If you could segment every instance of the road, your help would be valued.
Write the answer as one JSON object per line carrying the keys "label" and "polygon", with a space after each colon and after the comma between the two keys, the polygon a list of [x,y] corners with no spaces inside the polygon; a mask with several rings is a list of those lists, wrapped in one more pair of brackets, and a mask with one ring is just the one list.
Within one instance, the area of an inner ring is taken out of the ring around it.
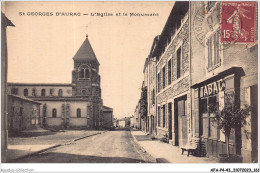
{"label": "road", "polygon": [[82,139],[72,143],[68,143],[57,148],[53,149],[18,160],[16,160],[16,163],[151,163],[155,162],[154,158],[153,158],[139,147],[133,140],[132,136],[130,131],[110,131],[94,136]]}

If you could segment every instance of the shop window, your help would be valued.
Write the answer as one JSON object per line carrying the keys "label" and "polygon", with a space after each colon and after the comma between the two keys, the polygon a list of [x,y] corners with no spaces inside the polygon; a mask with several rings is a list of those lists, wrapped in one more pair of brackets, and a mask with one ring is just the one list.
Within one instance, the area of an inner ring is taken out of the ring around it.
{"label": "shop window", "polygon": [[52,109],[52,118],[56,118],[57,116],[57,111],[54,107],[54,109]]}
{"label": "shop window", "polygon": [[59,89],[58,92],[58,96],[61,97],[63,96],[63,92],[62,89]]}
{"label": "shop window", "polygon": [[172,67],[172,63],[171,58],[168,62],[168,85],[170,85],[172,81],[171,75]]}
{"label": "shop window", "polygon": [[81,109],[79,107],[77,110],[77,118],[81,118]]}
{"label": "shop window", "polygon": [[11,94],[13,94],[17,95],[18,93],[18,88],[12,88],[11,90]]}
{"label": "shop window", "polygon": [[212,96],[210,97],[201,99],[200,104],[200,110],[202,118],[202,134],[204,137],[208,137],[213,139],[217,139],[218,130],[217,125],[215,120],[215,116],[214,112],[218,109],[219,104],[218,103],[218,97],[216,96]]}
{"label": "shop window", "polygon": [[42,89],[41,91],[41,95],[42,97],[46,96],[45,89]]}
{"label": "shop window", "polygon": [[219,65],[220,61],[220,46],[219,42],[220,38],[219,39],[220,35],[218,30],[217,32],[216,32],[209,37],[208,38],[207,42],[208,56],[208,68],[210,71],[213,67],[214,68]]}
{"label": "shop window", "polygon": [[28,96],[28,89],[26,89],[28,88],[24,89],[24,96]]}
{"label": "shop window", "polygon": [[177,79],[181,77],[181,46],[177,51]]}

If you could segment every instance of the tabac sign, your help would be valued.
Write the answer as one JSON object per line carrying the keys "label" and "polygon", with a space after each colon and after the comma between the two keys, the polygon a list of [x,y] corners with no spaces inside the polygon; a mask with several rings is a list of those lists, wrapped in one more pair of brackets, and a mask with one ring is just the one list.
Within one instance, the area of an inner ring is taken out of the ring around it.
{"label": "tabac sign", "polygon": [[221,91],[224,91],[225,89],[225,81],[222,79],[219,80],[214,82],[201,87],[200,90],[200,97],[204,97],[212,95],[217,94]]}

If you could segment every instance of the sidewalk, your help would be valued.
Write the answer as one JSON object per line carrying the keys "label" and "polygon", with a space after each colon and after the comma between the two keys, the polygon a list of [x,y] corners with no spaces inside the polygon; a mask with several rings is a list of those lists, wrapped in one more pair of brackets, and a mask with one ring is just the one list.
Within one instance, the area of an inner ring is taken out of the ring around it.
{"label": "sidewalk", "polygon": [[184,152],[183,156],[181,153],[182,153],[181,149],[175,146],[162,142],[158,140],[152,140],[150,136],[141,131],[131,131],[131,133],[134,139],[144,150],[150,154],[155,158],[157,162],[162,163],[218,163],[217,161],[206,157],[196,157],[192,155],[191,154],[188,158],[187,156],[187,152]]}
{"label": "sidewalk", "polygon": [[58,147],[67,143],[70,143],[81,139],[99,134],[106,132],[104,131],[98,131],[76,130],[67,130],[69,131],[58,132],[50,134],[34,137],[17,137],[9,138],[8,141],[7,159],[7,163],[13,162],[14,161],[20,158],[26,157],[30,155],[38,153],[54,148]]}

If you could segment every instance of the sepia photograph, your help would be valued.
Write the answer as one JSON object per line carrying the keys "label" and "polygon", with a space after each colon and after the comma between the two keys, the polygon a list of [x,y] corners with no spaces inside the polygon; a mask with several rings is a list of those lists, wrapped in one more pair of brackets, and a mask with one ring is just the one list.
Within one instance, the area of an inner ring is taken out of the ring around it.
{"label": "sepia photograph", "polygon": [[[139,166],[152,165],[170,165],[172,169],[180,163],[185,171],[185,164],[193,164],[195,168],[201,164],[209,166],[202,171],[215,172],[259,172],[258,157],[258,8],[258,1],[37,1],[1,1],[1,162],[3,166],[0,172],[38,172],[29,166],[39,163],[44,163],[39,171],[47,170],[47,165],[51,163],[69,166],[79,162],[83,166],[89,163],[97,168],[99,164],[132,163]],[[8,167],[8,163],[26,165],[26,167]],[[236,162],[235,166],[228,165]]]}

